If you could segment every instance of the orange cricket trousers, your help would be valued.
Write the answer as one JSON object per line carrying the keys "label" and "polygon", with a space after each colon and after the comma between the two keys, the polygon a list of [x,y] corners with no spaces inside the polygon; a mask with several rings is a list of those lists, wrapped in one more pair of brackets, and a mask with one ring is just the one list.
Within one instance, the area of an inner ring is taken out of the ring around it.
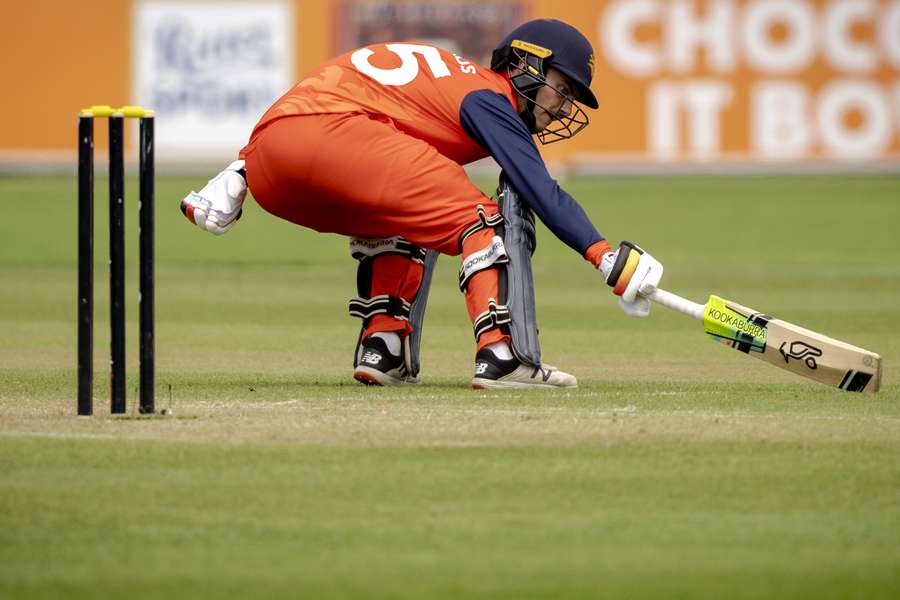
{"label": "orange cricket trousers", "polygon": [[[497,207],[472,183],[461,166],[438,152],[432,145],[399,131],[391,122],[356,113],[293,116],[277,119],[255,134],[243,151],[250,191],[262,208],[276,216],[311,229],[362,238],[385,238],[399,235],[418,246],[450,255],[467,255],[488,246],[494,230],[488,227],[467,238],[463,248],[458,247],[460,234],[478,220],[477,207],[481,204],[489,216],[497,212]],[[374,259],[371,295],[385,294],[402,297],[411,303],[422,280],[422,266],[404,257],[385,255]],[[475,274],[466,291],[466,302],[472,320],[488,308],[488,298],[499,299],[497,270],[489,269]],[[364,338],[376,331],[397,331],[406,336],[412,330],[406,321],[379,314],[370,320]],[[478,348],[506,338],[498,328],[484,333],[478,338]]]}

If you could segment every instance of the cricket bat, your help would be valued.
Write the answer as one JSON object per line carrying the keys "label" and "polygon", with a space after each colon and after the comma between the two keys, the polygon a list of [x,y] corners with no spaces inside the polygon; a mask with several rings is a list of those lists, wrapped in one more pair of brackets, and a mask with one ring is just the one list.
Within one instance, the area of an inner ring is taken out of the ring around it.
{"label": "cricket bat", "polygon": [[877,354],[756,311],[712,294],[705,306],[660,289],[647,296],[650,300],[702,321],[706,333],[714,340],[788,371],[846,391],[875,393],[879,390],[881,381],[881,357]]}

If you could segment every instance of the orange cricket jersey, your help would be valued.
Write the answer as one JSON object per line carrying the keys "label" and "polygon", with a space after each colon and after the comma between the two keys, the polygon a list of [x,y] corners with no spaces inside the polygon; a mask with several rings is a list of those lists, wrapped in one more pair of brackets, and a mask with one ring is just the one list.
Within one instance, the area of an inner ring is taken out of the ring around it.
{"label": "orange cricket jersey", "polygon": [[467,94],[479,90],[490,90],[507,97],[515,111],[516,95],[507,77],[441,48],[421,43],[388,43],[367,46],[334,58],[319,66],[272,105],[255,127],[246,151],[252,148],[257,134],[274,121],[286,116],[316,114],[363,113],[377,120],[387,120],[402,132],[428,143],[443,155],[460,164],[465,164],[485,157],[489,154],[466,133],[460,123],[460,105]]}

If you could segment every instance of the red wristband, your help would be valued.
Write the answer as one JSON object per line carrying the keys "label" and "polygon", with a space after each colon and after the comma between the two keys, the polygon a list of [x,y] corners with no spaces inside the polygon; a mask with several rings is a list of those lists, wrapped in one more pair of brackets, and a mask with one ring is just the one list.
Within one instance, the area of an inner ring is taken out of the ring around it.
{"label": "red wristband", "polygon": [[600,263],[603,255],[612,251],[610,246],[607,240],[604,239],[596,242],[587,248],[583,255],[585,259],[591,263],[595,268],[599,268]]}

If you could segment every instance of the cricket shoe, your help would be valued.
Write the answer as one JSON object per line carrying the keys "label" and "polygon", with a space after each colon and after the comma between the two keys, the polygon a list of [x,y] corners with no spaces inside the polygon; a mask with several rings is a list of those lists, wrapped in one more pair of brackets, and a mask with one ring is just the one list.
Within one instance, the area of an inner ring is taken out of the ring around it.
{"label": "cricket shoe", "polygon": [[577,379],[573,376],[547,364],[536,366],[525,364],[514,357],[510,359],[501,359],[488,348],[484,348],[477,353],[475,361],[475,375],[472,380],[471,384],[474,389],[512,388],[516,389],[531,388],[572,388],[577,387]]}
{"label": "cricket shoe", "polygon": [[409,375],[409,368],[402,354],[405,350],[401,349],[401,355],[392,354],[389,350],[385,341],[375,334],[366,339],[359,349],[357,363],[353,375],[356,380],[366,385],[397,386],[414,385],[420,383],[420,378]]}

